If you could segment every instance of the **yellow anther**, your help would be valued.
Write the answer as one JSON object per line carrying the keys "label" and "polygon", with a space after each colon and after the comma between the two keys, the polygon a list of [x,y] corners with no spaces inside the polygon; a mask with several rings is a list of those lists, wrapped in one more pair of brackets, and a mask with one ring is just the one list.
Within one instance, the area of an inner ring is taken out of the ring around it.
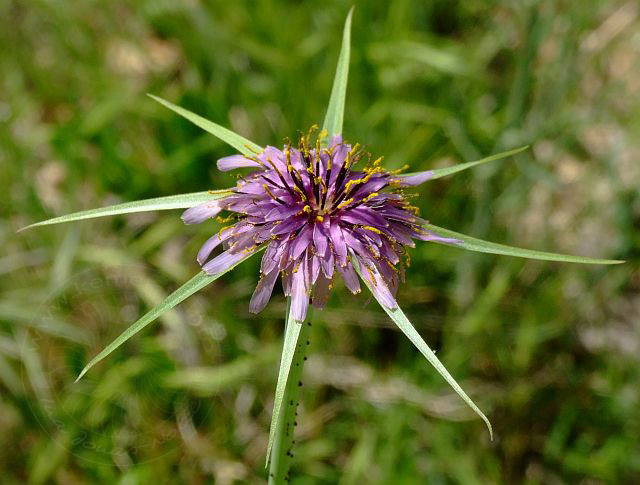
{"label": "yellow anther", "polygon": [[345,186],[345,191],[348,191],[352,185],[361,184],[367,183],[366,182],[370,179],[373,174],[374,173],[368,173],[365,177],[348,181]]}
{"label": "yellow anther", "polygon": [[285,149],[285,153],[287,168],[289,172],[293,171],[293,167],[291,163],[291,152],[290,145],[287,145]]}
{"label": "yellow anther", "polygon": [[370,175],[372,175],[376,173],[380,173],[385,171],[384,170],[382,167],[378,166],[375,166],[371,167],[366,167],[362,170],[366,173]]}
{"label": "yellow anther", "polygon": [[338,205],[338,209],[340,209],[352,203],[354,199],[352,198],[351,198],[342,202]]}
{"label": "yellow anther", "polygon": [[374,286],[377,286],[377,281],[376,281],[374,273],[371,268],[367,266],[366,269],[367,269],[370,276],[371,281]]}
{"label": "yellow anther", "polygon": [[294,185],[293,188],[293,190],[297,193],[305,200],[307,199],[306,194],[296,185]]}
{"label": "yellow anther", "polygon": [[309,205],[305,205],[303,209],[303,212],[307,213],[311,213],[311,209]]}
{"label": "yellow anther", "polygon": [[379,193],[377,192],[373,192],[364,198],[362,200],[363,203],[368,201],[373,198],[379,195]]}
{"label": "yellow anther", "polygon": [[395,266],[392,262],[387,259],[384,259],[384,260],[388,265],[391,269],[397,273],[399,273],[398,267],[397,269]]}
{"label": "yellow anther", "polygon": [[303,153],[305,156],[309,156],[309,147],[305,138],[304,135],[301,135],[300,140],[300,149]]}
{"label": "yellow anther", "polygon": [[271,165],[272,167],[281,178],[282,176],[282,175],[280,171],[273,161],[269,158],[267,158],[267,160]]}
{"label": "yellow anther", "polygon": [[363,183],[364,178],[359,178],[361,179],[356,179],[348,181],[345,186],[345,191],[348,192],[352,185]]}
{"label": "yellow anther", "polygon": [[407,210],[414,213],[415,215],[419,215],[419,213],[420,209],[418,207],[411,205],[406,205],[405,208]]}
{"label": "yellow anther", "polygon": [[243,252],[244,254],[245,252],[245,254],[253,251],[257,246],[258,245],[255,245],[244,249]]}
{"label": "yellow anther", "polygon": [[268,194],[273,200],[278,200],[267,185],[266,184],[262,184],[262,186]]}
{"label": "yellow anther", "polygon": [[319,215],[318,216],[317,214],[316,219],[319,222],[323,222],[324,220],[323,216]]}
{"label": "yellow anther", "polygon": [[351,154],[352,153],[348,152],[344,163],[345,168],[349,169],[351,162]]}
{"label": "yellow anther", "polygon": [[362,225],[361,228],[364,229],[371,231],[377,234],[384,234],[380,230],[374,227],[365,225]]}
{"label": "yellow anther", "polygon": [[389,172],[389,174],[397,174],[403,171],[408,169],[409,167],[409,165],[407,163],[400,168]]}

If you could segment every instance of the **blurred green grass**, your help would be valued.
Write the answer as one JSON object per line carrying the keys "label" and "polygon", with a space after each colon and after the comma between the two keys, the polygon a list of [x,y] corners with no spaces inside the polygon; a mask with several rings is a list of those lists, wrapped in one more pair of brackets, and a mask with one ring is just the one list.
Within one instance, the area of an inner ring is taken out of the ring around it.
{"label": "blurred green grass", "polygon": [[[316,313],[293,471],[296,483],[629,483],[640,481],[640,302],[639,298],[640,152],[640,10],[634,1],[527,1],[397,1],[356,3],[345,127],[346,138],[363,143],[392,169],[408,162],[415,171],[471,159],[530,142],[532,149],[512,159],[428,184],[416,199],[425,217],[439,225],[503,243],[630,261],[618,267],[584,267],[492,257],[424,243],[413,250],[408,280],[399,293],[400,304],[441,359],[493,421],[497,437],[492,443],[482,426],[366,296],[350,297],[338,286],[326,311]],[[216,171],[214,162],[231,149],[143,96],[150,91],[228,126],[261,144],[278,144],[323,118],[349,2],[237,1],[54,2],[1,0],[0,46],[0,244],[0,483],[208,483],[261,482],[284,311],[280,290],[261,316],[248,314],[248,300],[257,277],[258,261],[250,261],[164,317],[75,385],[73,380],[87,360],[141,314],[198,270],[194,256],[208,228],[183,226],[176,213],[134,215],[16,233],[17,228],[54,215],[133,199],[230,186],[234,178]]]}

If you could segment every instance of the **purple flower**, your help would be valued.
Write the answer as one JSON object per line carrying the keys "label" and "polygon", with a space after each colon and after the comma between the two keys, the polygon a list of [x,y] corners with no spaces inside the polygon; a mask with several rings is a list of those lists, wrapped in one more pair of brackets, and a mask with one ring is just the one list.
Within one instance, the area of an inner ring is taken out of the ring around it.
{"label": "purple flower", "polygon": [[[225,227],[205,242],[197,257],[204,271],[210,274],[222,272],[252,252],[266,246],[261,265],[261,276],[250,303],[250,310],[256,314],[265,307],[271,295],[278,273],[282,274],[284,294],[291,297],[293,317],[300,322],[305,319],[309,301],[317,308],[324,307],[335,277],[339,273],[350,292],[360,293],[360,284],[353,263],[357,263],[379,299],[390,308],[396,308],[395,295],[404,273],[402,260],[406,246],[414,247],[413,239],[454,243],[458,240],[442,238],[425,230],[426,221],[417,216],[417,208],[410,205],[402,189],[408,186],[417,185],[430,178],[431,172],[405,176],[381,168],[381,158],[374,160],[358,146],[343,143],[340,136],[335,136],[327,148],[321,150],[319,140],[313,149],[302,136],[298,148],[287,145],[281,150],[270,146],[251,158],[238,154],[218,160],[218,168],[224,171],[242,167],[255,167],[255,171],[241,178],[230,196],[188,209],[183,216],[184,223],[198,223],[217,216],[222,209],[231,212],[231,216],[220,221],[236,220],[235,224]],[[221,254],[211,258],[213,250],[222,243],[224,250]]]}

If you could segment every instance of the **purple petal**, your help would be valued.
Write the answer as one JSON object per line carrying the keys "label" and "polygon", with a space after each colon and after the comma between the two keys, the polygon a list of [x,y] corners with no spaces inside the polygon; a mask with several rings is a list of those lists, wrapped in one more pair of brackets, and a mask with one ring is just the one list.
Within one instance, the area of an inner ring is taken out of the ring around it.
{"label": "purple petal", "polygon": [[229,250],[235,253],[241,253],[263,242],[259,240],[256,235],[256,229],[243,233],[243,234],[234,240]]}
{"label": "purple petal", "polygon": [[346,287],[354,294],[360,293],[360,283],[357,275],[350,261],[347,261],[347,265],[343,266],[338,265],[338,269],[344,281]]}
{"label": "purple petal", "polygon": [[271,272],[278,264],[281,259],[283,252],[286,247],[287,243],[279,241],[274,241],[268,244],[262,259],[261,264],[261,272],[265,274]]}
{"label": "purple petal", "polygon": [[291,296],[292,282],[292,272],[290,271],[283,271],[281,280],[282,284],[283,292],[285,296]]}
{"label": "purple petal", "polygon": [[272,168],[272,162],[284,175],[287,169],[286,164],[285,156],[283,152],[275,147],[271,146],[267,146],[262,154],[258,155],[258,157],[265,167]]}
{"label": "purple petal", "polygon": [[360,254],[366,254],[367,252],[365,245],[354,235],[353,231],[348,230],[344,229],[343,232],[345,242],[349,249],[356,252]]}
{"label": "purple petal", "polygon": [[398,263],[400,259],[398,254],[392,245],[387,239],[383,239],[383,243],[381,247],[381,253],[383,257],[390,261],[394,265]]}
{"label": "purple petal", "polygon": [[298,322],[302,322],[305,320],[308,307],[308,295],[304,283],[305,278],[304,271],[304,265],[302,265],[297,272],[293,273],[292,277],[291,298],[291,310],[293,319]]}
{"label": "purple petal", "polygon": [[319,223],[315,223],[313,231],[313,241],[318,254],[321,256],[325,255],[328,245],[328,241],[321,224]]}
{"label": "purple petal", "polygon": [[357,194],[367,195],[373,192],[377,192],[382,189],[389,184],[389,177],[385,175],[373,178],[361,185],[360,184],[353,194],[354,198],[358,199]]}
{"label": "purple petal", "polygon": [[332,251],[328,251],[323,259],[320,260],[322,270],[324,274],[327,278],[331,279],[333,275],[335,266],[335,261],[334,256]]}
{"label": "purple petal", "polygon": [[233,155],[218,159],[217,166],[220,171],[227,171],[239,168],[248,167],[259,167],[260,165],[255,161],[247,158],[241,155]]}
{"label": "purple petal", "polygon": [[273,290],[273,288],[279,272],[277,268],[275,268],[270,273],[262,275],[251,298],[249,309],[251,313],[258,313],[265,307],[269,300]]}
{"label": "purple petal", "polygon": [[276,235],[294,232],[305,224],[307,218],[294,217],[287,219],[282,222],[274,227],[272,231],[272,234]]}
{"label": "purple petal", "polygon": [[408,186],[416,186],[421,184],[428,180],[433,176],[433,170],[429,170],[410,175],[398,176],[399,185],[404,187]]}
{"label": "purple petal", "polygon": [[197,262],[202,266],[208,258],[213,250],[226,239],[231,236],[233,232],[229,228],[213,236],[206,241],[201,248],[197,255]]}
{"label": "purple petal", "polygon": [[207,274],[212,275],[224,272],[236,264],[248,255],[246,252],[241,252],[237,253],[229,251],[225,251],[214,258],[202,267],[202,268]]}
{"label": "purple petal", "polygon": [[312,231],[310,226],[305,226],[294,240],[292,246],[290,257],[295,260],[304,252],[311,242],[312,238]]}
{"label": "purple petal", "polygon": [[[314,284],[318,277],[320,273],[321,262],[319,257],[316,255],[309,258],[309,272],[307,284],[309,288]],[[309,255],[309,250],[308,253]]]}
{"label": "purple petal", "polygon": [[335,134],[337,135],[333,135],[331,139],[329,144],[329,148],[332,148],[343,143],[343,139],[341,134]]}
{"label": "purple petal", "polygon": [[347,247],[344,238],[342,229],[339,227],[338,222],[333,218],[330,225],[330,233],[333,246],[336,256],[339,265],[345,265],[347,261]]}
{"label": "purple petal", "polygon": [[332,160],[332,172],[329,185],[332,186],[330,189],[332,192],[335,187],[332,187],[338,176],[340,170],[345,160],[350,148],[348,145],[338,144],[333,151]]}
{"label": "purple petal", "polygon": [[385,218],[374,210],[365,206],[361,206],[347,211],[341,218],[342,221],[349,222],[355,224],[362,224],[369,225],[381,229],[388,226],[389,224]]}
{"label": "purple petal", "polygon": [[293,216],[302,209],[297,205],[289,207],[283,206],[278,204],[278,205],[269,211],[263,218],[264,221],[282,221],[289,218]]}
{"label": "purple petal", "polygon": [[397,308],[397,303],[387,284],[375,267],[371,262],[366,262],[359,258],[362,278],[369,282],[370,289],[374,293],[376,297],[382,304],[391,309]]}
{"label": "purple petal", "polygon": [[214,217],[222,210],[218,201],[211,201],[189,208],[182,214],[181,218],[185,224],[197,224]]}
{"label": "purple petal", "polygon": [[459,244],[463,242],[458,239],[452,238],[448,238],[442,237],[432,233],[427,233],[423,234],[419,233],[414,237],[423,241],[430,241],[442,243],[447,244]]}

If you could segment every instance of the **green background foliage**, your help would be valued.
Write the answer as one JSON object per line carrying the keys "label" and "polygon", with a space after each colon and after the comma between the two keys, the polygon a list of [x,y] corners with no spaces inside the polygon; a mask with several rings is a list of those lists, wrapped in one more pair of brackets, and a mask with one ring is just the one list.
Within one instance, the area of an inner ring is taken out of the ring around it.
{"label": "green background foliage", "polygon": [[[491,442],[484,426],[365,293],[353,298],[338,284],[326,310],[315,312],[303,382],[292,473],[295,483],[628,483],[640,480],[640,280],[638,269],[640,210],[640,8],[632,1],[507,1],[354,1],[351,64],[344,125],[345,137],[363,143],[391,169],[409,163],[412,171],[443,167],[530,143],[531,151],[423,185],[414,201],[432,223],[492,241],[550,251],[628,260],[623,266],[591,267],[470,253],[425,242],[411,251],[411,268],[398,296],[401,307],[456,379],[492,420],[496,439]],[[69,2],[0,0],[0,215],[0,483],[261,483],[286,308],[280,289],[260,316],[248,314],[248,301],[257,279],[258,260],[249,260],[167,314],[90,371],[78,384],[72,383],[84,365],[126,327],[198,271],[194,256],[213,226],[184,227],[177,212],[146,213],[15,232],[32,222],[74,211],[150,197],[229,187],[234,176],[216,171],[215,159],[232,153],[231,148],[144,96],[149,91],[232,129],[259,144],[277,144],[324,118],[349,1],[99,1]]]}

